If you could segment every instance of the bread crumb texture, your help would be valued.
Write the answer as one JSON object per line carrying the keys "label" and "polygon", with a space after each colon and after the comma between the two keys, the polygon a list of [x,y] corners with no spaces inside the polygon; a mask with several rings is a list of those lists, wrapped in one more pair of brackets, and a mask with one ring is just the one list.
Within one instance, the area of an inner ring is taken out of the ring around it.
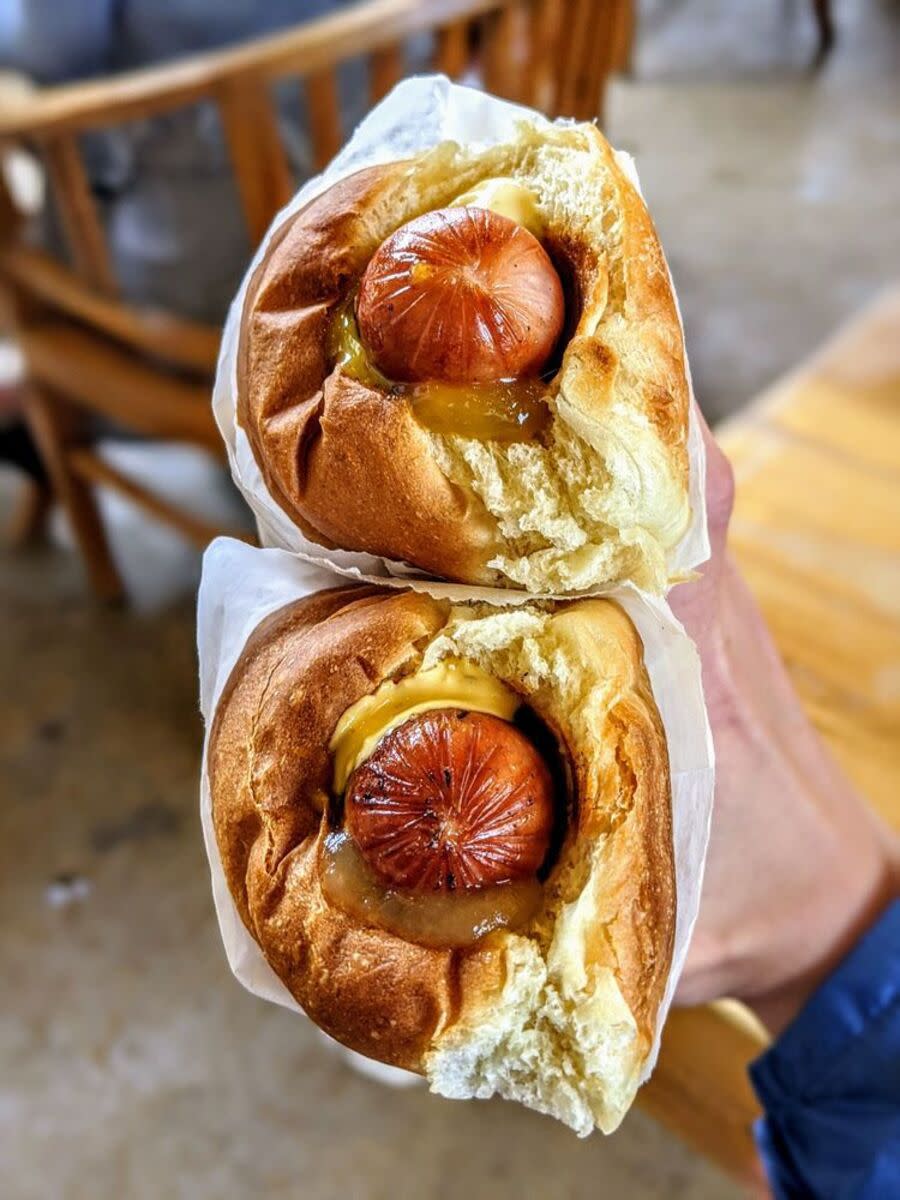
{"label": "bread crumb texture", "polygon": [[[485,939],[484,950],[500,968],[463,975],[464,1005],[458,1018],[437,1036],[423,1064],[432,1090],[450,1098],[504,1096],[558,1118],[584,1137],[598,1127],[608,1133],[617,1127],[635,1096],[642,1065],[650,1049],[659,996],[668,970],[674,914],[669,836],[661,862],[643,860],[645,831],[639,828],[648,795],[663,792],[666,819],[660,821],[662,840],[667,841],[668,770],[654,705],[647,691],[638,636],[620,608],[601,599],[556,610],[491,610],[468,606],[453,610],[447,626],[426,648],[423,667],[454,654],[478,663],[523,689],[535,710],[577,750],[574,767],[583,804],[545,887],[545,910],[527,936],[503,930]],[[612,733],[621,704],[643,706],[647,708],[633,720],[654,731],[647,741],[657,747],[629,769]],[[657,872],[661,880],[662,900],[650,884],[651,903],[633,879]]]}
{"label": "bread crumb texture", "polygon": [[481,161],[481,171],[502,170],[535,194],[551,254],[570,263],[569,293],[581,307],[548,397],[554,419],[544,440],[509,444],[433,434],[433,452],[443,472],[456,484],[475,492],[498,525],[503,550],[486,564],[508,581],[536,593],[575,591],[626,578],[652,591],[663,590],[667,579],[666,553],[684,536],[690,517],[687,487],[687,389],[682,338],[665,262],[647,211],[616,163],[608,144],[593,127],[581,125],[546,132],[524,125],[514,149],[505,146],[485,153]]}
{"label": "bread crumb texture", "polygon": [[610,968],[595,968],[589,976],[574,955],[569,962],[558,949],[545,961],[536,942],[510,934],[504,944],[506,979],[501,993],[484,1009],[476,1025],[457,1024],[440,1041],[424,1062],[431,1091],[449,1098],[488,1098],[496,1094],[557,1118],[584,1138],[597,1128],[611,1133],[620,1123],[637,1089],[637,1071],[623,1072],[622,1063],[635,1063],[635,1022]]}

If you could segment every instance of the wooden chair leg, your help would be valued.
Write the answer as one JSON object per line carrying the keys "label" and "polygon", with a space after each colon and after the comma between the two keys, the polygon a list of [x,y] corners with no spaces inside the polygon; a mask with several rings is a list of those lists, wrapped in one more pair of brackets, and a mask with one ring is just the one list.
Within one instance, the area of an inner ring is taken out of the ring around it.
{"label": "wooden chair leg", "polygon": [[818,34],[818,46],[812,63],[816,68],[822,65],[833,47],[835,39],[835,30],[833,18],[831,0],[813,0],[813,4]]}
{"label": "wooden chair leg", "polygon": [[73,472],[66,457],[68,448],[78,443],[80,421],[76,410],[45,389],[30,385],[26,392],[26,417],[57,496],[68,516],[95,594],[101,600],[111,602],[124,598],[123,584],[111,554],[106,534],[91,487]]}
{"label": "wooden chair leg", "polygon": [[20,549],[40,540],[44,535],[48,513],[52,503],[52,493],[45,483],[25,476],[22,481],[19,495],[3,531],[2,544],[8,549]]}

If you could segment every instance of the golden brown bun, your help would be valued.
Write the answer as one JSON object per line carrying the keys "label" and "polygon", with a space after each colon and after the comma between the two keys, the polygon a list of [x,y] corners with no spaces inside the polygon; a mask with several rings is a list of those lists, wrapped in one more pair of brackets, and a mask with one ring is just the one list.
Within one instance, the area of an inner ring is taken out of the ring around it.
{"label": "golden brown bun", "polygon": [[[321,544],[374,553],[461,582],[522,586],[534,592],[577,590],[627,578],[659,591],[667,581],[666,552],[682,538],[689,520],[687,439],[688,395],[681,330],[665,262],[646,208],[595,126],[581,125],[540,130],[523,124],[518,141],[473,154],[446,142],[416,159],[368,169],[340,181],[287,220],[275,234],[248,287],[242,319],[238,367],[238,414],[271,495],[307,536]],[[578,324],[569,330],[562,363],[549,388],[552,422],[539,441],[511,444],[431,433],[417,423],[407,402],[331,368],[326,338],[334,309],[355,288],[370,257],[389,234],[416,215],[442,206],[483,179],[509,176],[535,193],[545,230],[544,243],[564,279]]]}
{"label": "golden brown bun", "polygon": [[[632,1099],[647,1055],[670,964],[676,910],[666,741],[645,670],[639,637],[622,609],[608,600],[581,601],[553,609],[532,605],[516,611],[439,602],[420,594],[348,586],[314,595],[278,611],[257,629],[239,659],[218,705],[208,749],[214,825],[226,877],[242,919],[275,971],[313,1020],[342,1043],[373,1058],[427,1074],[433,1089],[450,1096],[503,1094],[555,1115],[582,1133],[615,1127]],[[329,742],[342,713],[385,681],[429,669],[447,657],[472,662],[521,694],[565,746],[578,800],[535,918],[521,931],[498,930],[468,948],[436,949],[416,945],[376,926],[365,926],[326,900],[320,877],[320,847],[328,828]]]}

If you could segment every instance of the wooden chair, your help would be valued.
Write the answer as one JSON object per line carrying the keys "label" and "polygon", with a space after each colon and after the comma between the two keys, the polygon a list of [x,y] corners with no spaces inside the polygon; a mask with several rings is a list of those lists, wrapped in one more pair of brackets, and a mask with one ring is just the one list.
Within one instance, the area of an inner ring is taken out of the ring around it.
{"label": "wooden chair", "polygon": [[66,266],[18,237],[11,196],[0,185],[0,275],[29,368],[27,415],[58,496],[67,511],[96,593],[103,598],[119,598],[122,589],[92,493],[95,485],[112,487],[204,546],[216,530],[176,509],[105,462],[91,446],[86,414],[100,414],[137,433],[195,443],[222,453],[210,409],[210,380],[215,366],[218,330],[165,313],[122,303],[80,152],[80,135],[207,101],[218,107],[250,239],[256,243],[295,187],[277,125],[271,88],[288,77],[298,79],[305,99],[316,164],[324,166],[344,141],[336,84],[336,67],[352,58],[367,58],[373,104],[404,75],[406,41],[427,30],[434,34],[434,68],[456,78],[474,69],[489,90],[548,111],[589,119],[599,115],[609,56],[606,49],[617,0],[373,0],[326,18],[240,46],[106,79],[44,89],[0,113],[0,148],[22,145],[41,159],[60,218],[72,266]]}

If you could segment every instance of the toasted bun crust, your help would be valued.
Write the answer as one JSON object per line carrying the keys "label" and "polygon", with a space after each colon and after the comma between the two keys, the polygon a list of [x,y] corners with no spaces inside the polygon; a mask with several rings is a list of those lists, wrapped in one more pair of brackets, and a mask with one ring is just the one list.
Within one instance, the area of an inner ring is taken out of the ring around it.
{"label": "toasted bun crust", "polygon": [[[648,1050],[671,959],[675,906],[669,775],[665,738],[645,671],[639,637],[620,607],[606,600],[579,601],[553,610],[536,606],[513,611],[473,605],[453,606],[414,593],[345,586],[295,602],[263,622],[246,645],[218,704],[208,749],[214,825],[226,878],[243,921],[273,968],[312,1019],[341,1043],[379,1060],[426,1074],[434,1089],[451,1096],[505,1094],[560,1117],[582,1133],[615,1127],[630,1103]],[[319,847],[329,827],[330,739],[343,712],[386,680],[428,669],[447,657],[470,660],[516,690],[556,733],[567,752],[575,796],[563,845],[544,887],[541,908],[527,929],[496,931],[467,948],[435,949],[414,944],[374,925],[366,926],[329,902],[322,890]]]}
{"label": "toasted bun crust", "polygon": [[[307,536],[324,545],[372,552],[460,582],[523,586],[535,592],[576,590],[627,578],[654,590],[666,585],[666,551],[681,538],[689,521],[687,439],[688,395],[681,330],[666,265],[647,210],[600,133],[591,124],[540,130],[524,123],[517,141],[475,154],[446,142],[418,158],[361,171],[334,185],[286,221],[276,233],[245,294],[238,363],[238,414],[270,493]],[[511,444],[430,433],[417,423],[406,400],[352,379],[329,363],[328,330],[335,307],[356,287],[369,259],[386,237],[412,217],[445,205],[483,179],[508,175],[534,192],[545,228],[544,242],[569,292],[569,323],[562,363],[548,389],[553,420],[539,442]]]}

